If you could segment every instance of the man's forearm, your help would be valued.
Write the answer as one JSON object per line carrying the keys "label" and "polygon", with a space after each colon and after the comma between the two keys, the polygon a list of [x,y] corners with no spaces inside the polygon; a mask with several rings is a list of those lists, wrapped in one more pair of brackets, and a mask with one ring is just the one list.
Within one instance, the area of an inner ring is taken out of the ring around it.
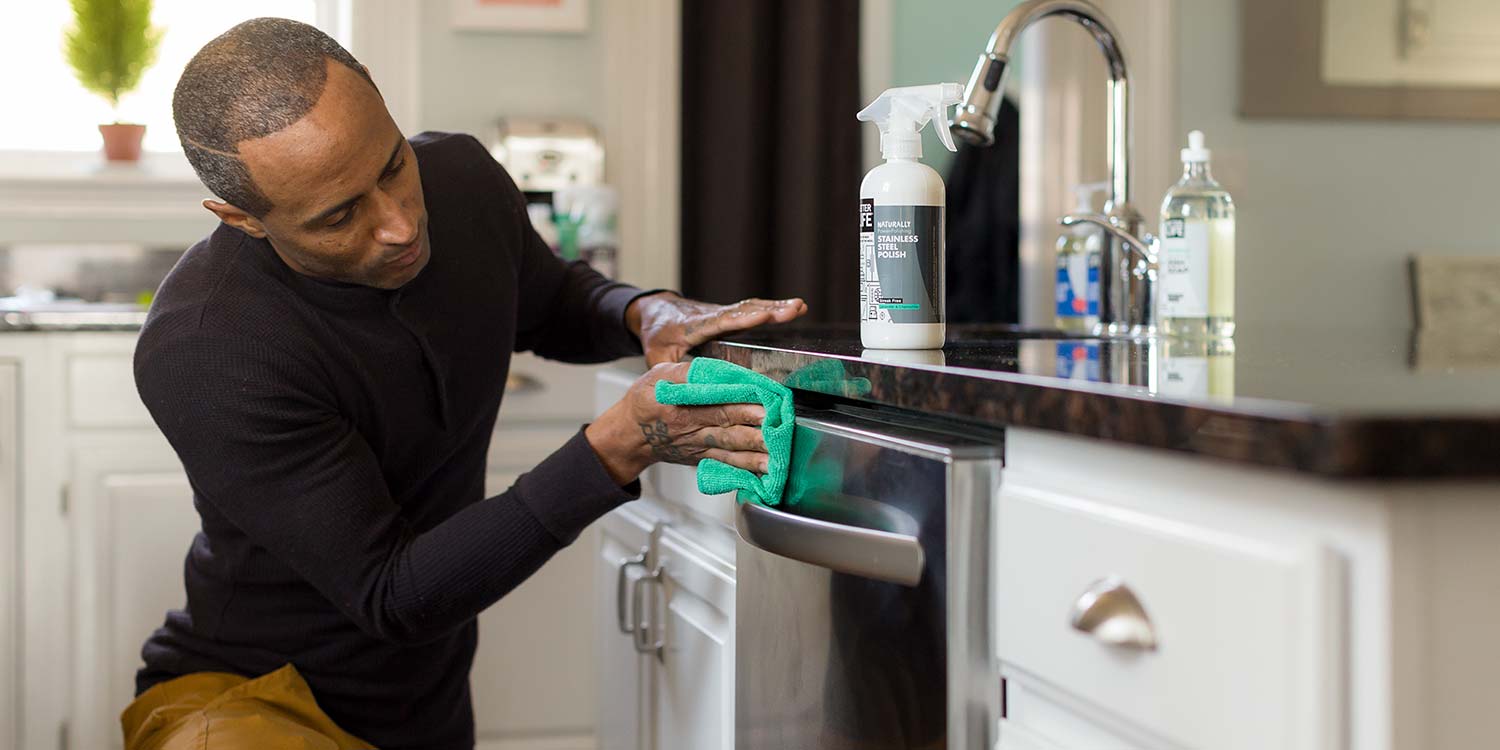
{"label": "man's forearm", "polygon": [[637,478],[651,464],[651,456],[644,434],[638,425],[630,423],[623,410],[624,403],[617,403],[585,428],[585,436],[606,471],[615,482],[622,487]]}

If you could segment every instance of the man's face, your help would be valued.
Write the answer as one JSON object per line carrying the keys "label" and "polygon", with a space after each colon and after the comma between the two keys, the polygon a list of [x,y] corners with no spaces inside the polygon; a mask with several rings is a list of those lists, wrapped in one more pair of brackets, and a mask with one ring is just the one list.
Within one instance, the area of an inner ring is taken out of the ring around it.
{"label": "man's face", "polygon": [[327,83],[316,105],[301,120],[274,134],[238,144],[239,153],[257,186],[275,207],[264,216],[238,226],[251,234],[267,237],[281,258],[295,270],[313,277],[394,290],[415,278],[430,260],[426,212],[415,153],[397,128],[376,90],[353,70],[329,60]]}

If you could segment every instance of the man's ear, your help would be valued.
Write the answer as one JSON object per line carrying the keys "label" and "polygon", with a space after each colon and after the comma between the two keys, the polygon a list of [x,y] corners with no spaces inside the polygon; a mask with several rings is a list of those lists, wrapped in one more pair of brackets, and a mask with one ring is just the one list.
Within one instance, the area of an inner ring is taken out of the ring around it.
{"label": "man's ear", "polygon": [[226,224],[238,229],[255,238],[266,238],[266,232],[260,221],[243,210],[231,204],[210,199],[204,199],[201,204]]}

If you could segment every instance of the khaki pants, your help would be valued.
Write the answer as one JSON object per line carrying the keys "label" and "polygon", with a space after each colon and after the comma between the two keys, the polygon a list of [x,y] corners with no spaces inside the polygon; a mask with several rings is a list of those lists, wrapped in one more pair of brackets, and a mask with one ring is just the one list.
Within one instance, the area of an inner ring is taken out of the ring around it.
{"label": "khaki pants", "polygon": [[155,686],[135,699],[121,714],[125,750],[344,750],[361,750],[373,747],[339,728],[318,706],[309,687],[291,663],[273,672],[253,679],[225,673],[206,672],[189,674]]}

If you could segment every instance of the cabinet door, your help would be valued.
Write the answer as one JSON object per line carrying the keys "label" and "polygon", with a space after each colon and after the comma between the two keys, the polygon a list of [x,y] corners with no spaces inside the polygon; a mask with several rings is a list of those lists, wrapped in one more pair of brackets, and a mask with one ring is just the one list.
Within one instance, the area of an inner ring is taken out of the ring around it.
{"label": "cabinet door", "polygon": [[646,571],[641,556],[650,542],[650,526],[646,518],[623,507],[611,513],[598,524],[598,539],[594,563],[596,608],[593,621],[597,671],[595,724],[599,750],[646,750],[653,746],[645,716],[649,702],[653,680],[649,657],[638,652],[631,635],[622,631],[637,619],[630,605],[630,594]]}
{"label": "cabinet door", "polygon": [[657,543],[656,563],[661,572],[661,585],[652,587],[665,594],[653,616],[653,635],[664,645],[653,661],[653,670],[659,674],[652,713],[657,750],[734,750],[734,622],[735,584],[734,567],[670,528],[662,530]]}
{"label": "cabinet door", "polygon": [[20,563],[18,555],[20,535],[19,520],[18,478],[16,469],[18,428],[17,415],[17,368],[15,364],[0,363],[0,746],[22,746],[16,709],[20,702],[19,685],[20,663],[19,643],[20,613],[19,601]]}
{"label": "cabinet door", "polygon": [[166,610],[184,607],[183,563],[192,539],[200,527],[187,478],[173,452],[157,432],[126,436],[114,435],[96,445],[75,449],[68,495],[70,521],[74,529],[74,607],[75,627],[71,746],[93,748],[120,747],[118,714],[132,699],[141,646],[149,634],[162,624]]}
{"label": "cabinet door", "polygon": [[[596,531],[591,529],[545,564],[538,572],[479,616],[479,647],[470,676],[479,748],[568,750],[592,750],[593,739],[595,661],[591,629],[595,607],[592,568]],[[512,486],[519,473],[492,473],[487,476],[486,495],[493,496]]]}

